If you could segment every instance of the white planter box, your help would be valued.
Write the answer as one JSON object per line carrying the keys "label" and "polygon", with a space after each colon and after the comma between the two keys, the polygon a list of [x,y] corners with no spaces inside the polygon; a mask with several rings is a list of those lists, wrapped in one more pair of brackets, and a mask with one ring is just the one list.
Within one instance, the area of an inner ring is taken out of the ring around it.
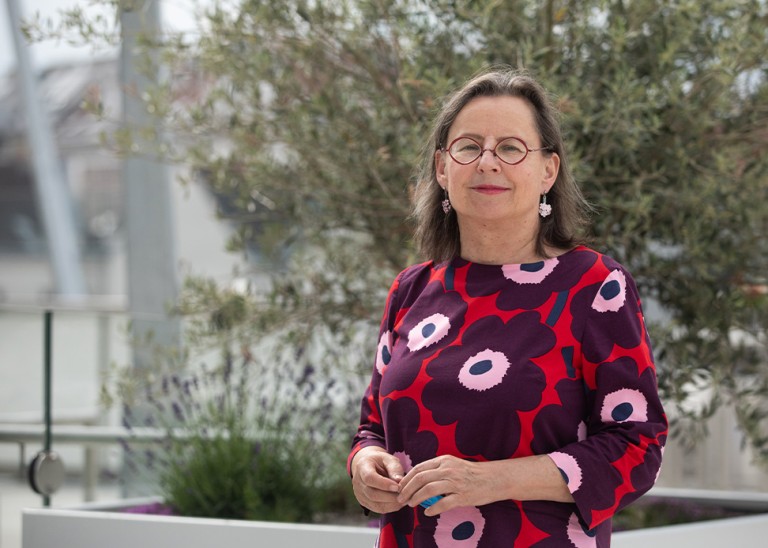
{"label": "white planter box", "polygon": [[762,515],[723,519],[616,533],[612,536],[612,548],[685,548],[689,547],[702,548],[721,548],[725,547],[742,548],[764,547],[768,538],[768,515]]}
{"label": "white planter box", "polygon": [[[365,548],[374,546],[377,529],[361,527],[260,522],[120,513],[115,505],[108,506],[101,504],[84,506],[78,509],[25,509],[22,513],[22,548],[58,548],[62,547],[93,548],[148,548],[159,547],[208,548],[212,547],[231,548],[272,548]],[[614,533],[612,545],[616,548],[677,548],[691,546],[698,548],[721,548],[725,546],[743,547],[764,546],[768,535],[768,514]],[[121,507],[128,506],[124,500]]]}
{"label": "white planter box", "polygon": [[230,548],[244,547],[252,548],[267,547],[290,548],[306,547],[319,548],[350,548],[373,547],[378,531],[373,528],[344,526],[264,522],[122,513],[117,508],[129,506],[128,501],[123,501],[118,505],[87,505],[77,509],[25,509],[22,513],[22,548],[59,548],[63,547],[92,548],[151,548],[158,547],[209,548],[213,547]]}

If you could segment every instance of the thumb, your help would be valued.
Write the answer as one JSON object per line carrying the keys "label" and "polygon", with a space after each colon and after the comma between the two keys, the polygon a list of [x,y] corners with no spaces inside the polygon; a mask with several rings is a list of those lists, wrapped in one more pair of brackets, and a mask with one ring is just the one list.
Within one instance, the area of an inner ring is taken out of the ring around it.
{"label": "thumb", "polygon": [[396,458],[388,459],[385,465],[388,477],[395,481],[401,481],[404,475],[404,471],[400,460]]}

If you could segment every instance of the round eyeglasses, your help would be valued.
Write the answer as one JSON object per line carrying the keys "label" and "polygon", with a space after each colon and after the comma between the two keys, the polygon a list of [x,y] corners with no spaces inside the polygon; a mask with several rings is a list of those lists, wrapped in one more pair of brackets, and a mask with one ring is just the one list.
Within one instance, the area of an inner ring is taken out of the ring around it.
{"label": "round eyeglasses", "polygon": [[441,151],[448,152],[452,159],[458,163],[464,165],[470,164],[479,158],[487,151],[491,151],[494,156],[504,163],[511,165],[515,165],[521,163],[527,156],[529,152],[544,151],[550,151],[550,147],[545,147],[530,149],[522,139],[514,137],[508,137],[498,142],[494,148],[483,148],[481,144],[474,139],[469,137],[459,137],[451,142],[449,146]]}

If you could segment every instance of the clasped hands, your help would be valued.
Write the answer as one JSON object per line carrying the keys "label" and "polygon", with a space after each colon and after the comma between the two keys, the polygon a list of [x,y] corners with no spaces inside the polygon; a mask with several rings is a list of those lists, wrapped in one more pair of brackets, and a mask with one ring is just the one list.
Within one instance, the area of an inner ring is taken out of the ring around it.
{"label": "clasped hands", "polygon": [[493,479],[480,463],[467,461],[450,455],[443,455],[418,464],[406,473],[399,459],[379,447],[370,446],[360,450],[353,459],[352,468],[353,477],[352,482],[355,496],[362,506],[378,513],[388,513],[396,511],[407,505],[414,507],[430,497],[442,495],[441,499],[424,511],[427,516],[433,516],[456,507],[477,506],[493,502]]}

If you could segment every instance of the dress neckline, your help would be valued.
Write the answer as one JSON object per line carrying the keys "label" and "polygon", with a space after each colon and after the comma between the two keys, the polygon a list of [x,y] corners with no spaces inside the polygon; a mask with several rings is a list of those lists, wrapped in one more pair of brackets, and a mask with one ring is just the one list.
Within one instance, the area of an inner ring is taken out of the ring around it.
{"label": "dress neckline", "polygon": [[562,260],[576,251],[585,249],[584,245],[579,245],[570,249],[559,255],[536,261],[520,263],[508,263],[494,264],[475,262],[467,260],[461,257],[457,257],[451,260],[449,264],[456,268],[470,265],[476,267],[483,268],[496,269],[506,267],[523,267],[527,265],[532,265],[545,264]]}

